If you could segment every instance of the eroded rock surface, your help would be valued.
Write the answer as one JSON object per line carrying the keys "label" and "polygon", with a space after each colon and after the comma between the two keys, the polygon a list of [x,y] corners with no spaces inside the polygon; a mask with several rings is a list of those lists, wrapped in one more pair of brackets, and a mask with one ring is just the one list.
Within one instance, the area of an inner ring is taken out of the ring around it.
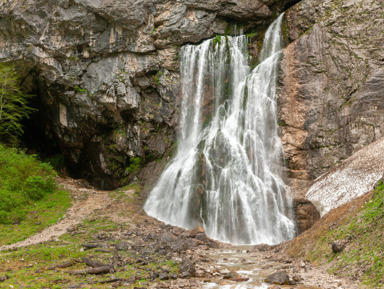
{"label": "eroded rock surface", "polygon": [[293,42],[285,49],[282,64],[282,87],[279,99],[279,122],[282,132],[282,137],[289,168],[289,177],[298,194],[303,196],[313,180],[351,155],[384,135],[384,69],[384,45],[384,22],[382,2],[361,0],[353,1],[348,0],[336,1],[330,0],[322,1],[304,0],[287,11],[289,40]]}
{"label": "eroded rock surface", "polygon": [[[23,89],[38,96],[35,101],[41,113],[34,124],[45,138],[45,143],[56,146],[64,155],[68,166],[75,175],[85,177],[98,187],[111,188],[130,181],[143,165],[163,157],[175,141],[175,130],[178,115],[177,110],[179,87],[178,56],[180,45],[199,42],[216,34],[224,34],[231,30],[232,24],[259,26],[265,27],[275,17],[274,13],[296,2],[292,0],[280,1],[220,0],[147,0],[105,0],[21,0],[13,1],[7,0],[0,3],[0,60],[14,62],[23,78]],[[30,138],[38,138],[32,134]]]}

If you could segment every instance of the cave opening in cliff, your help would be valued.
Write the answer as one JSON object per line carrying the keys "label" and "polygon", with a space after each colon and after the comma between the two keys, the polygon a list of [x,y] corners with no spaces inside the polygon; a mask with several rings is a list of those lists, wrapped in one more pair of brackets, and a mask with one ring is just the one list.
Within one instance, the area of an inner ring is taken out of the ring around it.
{"label": "cave opening in cliff", "polygon": [[24,119],[22,123],[24,132],[21,138],[21,146],[25,148],[28,153],[37,154],[42,161],[48,162],[59,172],[67,172],[67,167],[64,156],[52,128],[53,123],[52,112],[44,105],[42,89],[37,85],[36,78],[34,78],[35,86],[32,90],[27,88],[25,82],[22,84],[22,88],[32,95],[28,105],[36,110],[30,115],[28,119]]}

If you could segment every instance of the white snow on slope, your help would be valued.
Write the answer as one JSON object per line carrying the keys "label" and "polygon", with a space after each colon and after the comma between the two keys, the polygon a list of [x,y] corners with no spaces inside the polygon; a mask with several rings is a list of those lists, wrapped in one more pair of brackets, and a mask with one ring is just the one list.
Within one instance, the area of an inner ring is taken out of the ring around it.
{"label": "white snow on slope", "polygon": [[363,194],[373,189],[374,184],[383,176],[384,168],[384,137],[365,147],[357,152],[347,159],[341,164],[331,171],[317,178],[314,183],[307,192],[306,197],[316,206],[322,217],[331,210],[342,205]]}

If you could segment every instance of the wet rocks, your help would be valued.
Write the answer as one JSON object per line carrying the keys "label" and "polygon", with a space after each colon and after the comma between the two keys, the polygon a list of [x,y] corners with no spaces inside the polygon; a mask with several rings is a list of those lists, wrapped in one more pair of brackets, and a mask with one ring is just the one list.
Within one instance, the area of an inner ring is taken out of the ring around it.
{"label": "wet rocks", "polygon": [[189,236],[193,238],[194,237],[195,237],[200,234],[205,234],[205,231],[203,227],[199,226],[198,226],[193,229],[189,231]]}
{"label": "wet rocks", "polygon": [[265,282],[272,284],[281,285],[288,285],[289,283],[289,277],[286,272],[282,270],[269,275],[266,277]]}
{"label": "wet rocks", "polygon": [[260,244],[255,246],[254,245],[253,251],[257,251],[264,252],[269,250],[272,249],[272,246],[267,244]]}
{"label": "wet rocks", "polygon": [[235,278],[230,278],[229,280],[237,282],[245,282],[249,280],[251,278],[245,277],[233,277]]}
{"label": "wet rocks", "polygon": [[232,279],[237,278],[239,277],[239,273],[238,275],[235,271],[231,271],[229,272],[223,276],[223,279]]}

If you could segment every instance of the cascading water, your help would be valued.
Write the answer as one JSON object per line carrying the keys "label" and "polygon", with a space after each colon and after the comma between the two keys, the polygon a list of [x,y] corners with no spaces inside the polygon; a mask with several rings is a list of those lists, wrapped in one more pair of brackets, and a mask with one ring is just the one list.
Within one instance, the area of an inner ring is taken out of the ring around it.
{"label": "cascading water", "polygon": [[181,52],[181,82],[182,98],[180,132],[177,152],[162,174],[156,186],[152,191],[144,207],[147,214],[168,223],[186,228],[203,225],[208,236],[223,241],[238,244],[277,243],[294,237],[295,229],[291,214],[289,193],[280,176],[280,163],[283,157],[282,149],[277,130],[275,94],[278,68],[281,54],[281,16],[268,28],[260,55],[261,63],[250,73],[247,50],[248,40],[246,36],[230,37],[206,41],[197,46],[189,45],[184,47]]}

